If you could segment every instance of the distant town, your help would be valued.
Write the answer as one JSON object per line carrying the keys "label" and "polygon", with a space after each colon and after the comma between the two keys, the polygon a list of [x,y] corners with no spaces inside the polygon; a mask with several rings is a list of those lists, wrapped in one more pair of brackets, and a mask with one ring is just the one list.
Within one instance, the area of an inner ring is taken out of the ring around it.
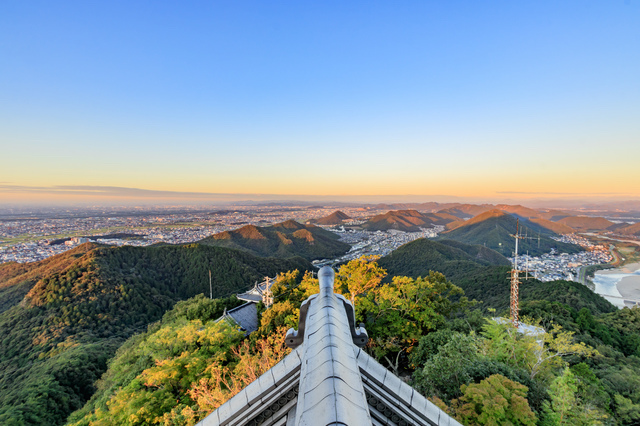
{"label": "distant town", "polygon": [[351,249],[347,254],[335,259],[325,259],[313,261],[313,264],[317,266],[331,265],[346,262],[364,256],[384,256],[403,245],[419,238],[433,238],[444,230],[444,226],[437,225],[433,228],[423,229],[419,232],[405,232],[393,230],[385,231],[372,231],[345,229],[344,226],[331,229],[327,227],[341,236],[340,240],[352,245]]}
{"label": "distant town", "polygon": [[[349,252],[339,257],[330,259],[314,259],[313,264],[317,266],[340,264],[364,255],[384,256],[401,246],[419,238],[434,238],[446,230],[444,225],[438,225],[414,227],[418,232],[405,232],[393,229],[377,230],[366,230],[359,227],[374,215],[389,212],[388,206],[349,207],[338,206],[277,205],[271,204],[258,206],[230,205],[215,209],[206,209],[199,207],[76,209],[24,212],[6,212],[0,216],[0,263],[13,262],[23,263],[38,261],[63,252],[86,242],[114,245],[147,246],[160,243],[171,244],[182,244],[195,242],[214,234],[239,228],[245,225],[265,226],[291,219],[303,223],[329,215],[338,208],[348,219],[338,225],[318,225],[339,235],[340,240],[352,246]],[[536,257],[523,253],[519,253],[518,268],[530,276],[545,281],[564,279],[586,283],[586,267],[610,263],[613,258],[609,245],[594,244],[584,237],[573,233],[552,238],[558,241],[581,246],[585,250],[574,254],[552,252]],[[516,263],[513,256],[510,261]]]}
{"label": "distant town", "polygon": [[[224,210],[210,210],[184,209],[184,211],[163,213],[125,210],[108,212],[59,212],[53,217],[35,214],[0,219],[0,263],[11,262],[27,263],[37,261],[63,252],[88,241],[98,242],[102,244],[117,245],[146,246],[159,243],[180,244],[194,242],[217,233],[238,228],[247,224],[265,226],[291,219],[304,223],[308,220],[326,215],[334,211],[336,207],[306,206],[225,206]],[[378,212],[361,208],[343,208],[356,224],[358,219],[367,217]]]}
{"label": "distant town", "polygon": [[[597,245],[590,243],[586,238],[573,234],[553,238],[556,240],[562,242],[580,245],[585,251],[573,254],[551,252],[538,257],[530,256],[526,254],[518,256],[518,269],[526,272],[531,276],[542,281],[564,280],[584,282],[584,273],[581,274],[581,270],[586,266],[610,263],[613,259],[609,247],[602,245]],[[516,259],[512,257],[508,259],[514,264]]]}

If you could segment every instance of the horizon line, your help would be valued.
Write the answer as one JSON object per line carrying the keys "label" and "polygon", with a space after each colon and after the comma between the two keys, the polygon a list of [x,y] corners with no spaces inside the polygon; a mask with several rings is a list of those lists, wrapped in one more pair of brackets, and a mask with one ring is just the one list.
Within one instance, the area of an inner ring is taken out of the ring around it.
{"label": "horizon line", "polygon": [[[178,198],[247,197],[297,197],[326,198],[332,197],[343,198],[353,197],[358,198],[366,197],[395,198],[411,198],[418,197],[464,199],[484,199],[491,198],[491,196],[478,196],[439,194],[418,194],[414,193],[392,194],[373,194],[369,193],[349,194],[312,194],[278,193],[244,193],[240,192],[234,193],[160,190],[130,187],[94,185],[62,185],[44,186],[10,185],[0,183],[0,194],[21,194],[80,195],[110,197]],[[613,197],[623,197],[631,200],[640,199],[640,195],[618,192],[583,193],[573,192],[560,192],[538,191],[534,192],[516,191],[494,191],[495,195],[535,195],[559,197],[564,196],[592,198]]]}

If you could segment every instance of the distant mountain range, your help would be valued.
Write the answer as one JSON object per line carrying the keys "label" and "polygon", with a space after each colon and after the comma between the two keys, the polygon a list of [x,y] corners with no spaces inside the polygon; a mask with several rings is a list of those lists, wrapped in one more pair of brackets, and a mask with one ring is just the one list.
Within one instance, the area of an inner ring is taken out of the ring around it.
{"label": "distant mountain range", "polygon": [[640,221],[639,223],[631,224],[617,230],[618,233],[627,235],[640,236]]}
{"label": "distant mountain range", "polygon": [[576,232],[576,230],[564,224],[556,222],[553,222],[549,220],[541,218],[532,218],[528,220],[534,224],[553,233],[558,234],[571,234]]}
{"label": "distant mountain range", "polygon": [[362,225],[362,228],[370,231],[385,230],[393,229],[406,232],[415,232],[420,230],[420,227],[431,227],[431,223],[427,216],[415,210],[401,210],[397,211],[390,211],[384,214],[377,215],[370,219]]}
{"label": "distant mountain range", "polygon": [[485,205],[480,205],[462,204],[457,206],[453,207],[446,208],[438,211],[440,213],[447,213],[452,215],[459,219],[467,220],[491,208]]}
{"label": "distant mountain range", "polygon": [[[431,203],[381,204],[376,206],[377,209],[386,208],[399,210],[391,210],[386,213],[376,215],[363,224],[361,228],[374,231],[394,229],[407,232],[415,232],[422,228],[427,228],[437,225],[444,225],[447,231],[452,231],[464,225],[468,225],[475,222],[467,222],[481,215],[480,221],[486,219],[482,214],[492,211],[499,211],[526,221],[526,226],[537,231],[555,234],[569,234],[578,232],[612,232],[616,234],[633,236],[638,235],[640,225],[626,223],[618,221],[614,222],[602,217],[586,215],[580,212],[549,209],[534,209],[520,205],[497,204],[499,205],[483,204],[479,205],[455,203]],[[613,217],[619,217],[624,220],[623,216],[613,214]]]}
{"label": "distant mountain range", "polygon": [[450,222],[458,220],[459,218],[447,212],[429,213],[421,213],[416,210],[397,210],[378,215],[373,217],[360,226],[368,231],[388,230],[392,229],[407,232],[418,232],[422,228],[430,228],[434,225],[443,225]]}
{"label": "distant mountain range", "polygon": [[304,225],[292,220],[288,220],[268,227],[260,227],[252,225],[247,225],[235,230],[222,232],[203,239],[199,243],[208,245],[242,250],[257,256],[271,256],[281,258],[300,256],[308,260],[337,257],[345,253],[352,247],[348,244],[338,241],[339,236],[332,232],[313,225]]}
{"label": "distant mountain range", "polygon": [[[380,204],[376,205],[376,209],[401,210],[406,211],[410,210],[417,211],[423,214],[436,213],[441,214],[445,213],[455,217],[461,222],[491,210],[500,210],[523,219],[545,220],[562,225],[567,227],[547,225],[548,229],[553,229],[558,233],[565,233],[608,230],[616,232],[629,226],[627,223],[614,223],[602,217],[586,214],[581,211],[545,209],[534,209],[520,205],[496,204],[482,204],[442,203],[431,202],[427,203],[414,203]],[[454,220],[447,224],[448,229],[452,229],[458,226]],[[611,211],[606,213],[612,217],[621,216],[619,212]],[[635,215],[640,215],[640,212],[631,212]]]}
{"label": "distant mountain range", "polygon": [[571,216],[569,216],[558,220],[557,223],[565,225],[580,232],[594,230],[600,231],[601,230],[605,230],[616,224],[604,218],[600,217]]}

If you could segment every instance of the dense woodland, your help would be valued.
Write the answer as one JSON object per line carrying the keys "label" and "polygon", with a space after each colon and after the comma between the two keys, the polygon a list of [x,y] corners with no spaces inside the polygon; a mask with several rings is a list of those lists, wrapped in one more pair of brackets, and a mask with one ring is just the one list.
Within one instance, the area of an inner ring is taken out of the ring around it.
{"label": "dense woodland", "polygon": [[[194,244],[143,248],[116,248],[88,245],[35,265],[1,265],[2,294],[13,295],[14,304],[0,314],[0,424],[140,425],[145,424],[194,424],[280,360],[290,351],[283,345],[286,329],[297,326],[299,305],[319,288],[305,259],[268,259],[229,249]],[[486,248],[454,242],[418,240],[399,249],[385,259],[361,258],[341,266],[336,275],[336,290],[355,303],[358,322],[363,322],[371,338],[366,350],[396,374],[406,377],[412,385],[464,424],[538,424],[542,425],[637,424],[640,418],[640,309],[618,309],[580,284],[562,281],[544,283],[530,279],[521,286],[521,314],[526,322],[546,329],[543,337],[518,334],[509,322],[492,319],[507,314],[509,300],[508,267],[501,255]],[[276,302],[269,310],[260,309],[261,328],[247,338],[230,324],[215,321],[225,309],[240,304],[231,294],[262,277],[280,272],[273,289]],[[208,268],[213,269],[215,300],[196,294],[208,292]]]}
{"label": "dense woodland", "polygon": [[71,412],[82,407],[95,391],[95,383],[106,370],[107,362],[123,342],[132,335],[146,330],[148,325],[160,319],[177,301],[210,291],[208,270],[212,270],[212,288],[215,297],[226,297],[246,289],[256,281],[284,270],[294,269],[307,270],[312,266],[301,258],[284,259],[261,258],[239,251],[195,244],[180,246],[140,247],[108,247],[86,244],[78,248],[38,263],[27,265],[5,264],[0,267],[3,285],[0,289],[4,310],[0,318],[0,424],[62,424]]}
{"label": "dense woodland", "polygon": [[[389,276],[372,258],[361,258],[340,266],[336,276],[336,290],[355,302],[357,321],[364,322],[371,338],[367,351],[395,373],[409,378],[411,384],[464,424],[583,425],[606,424],[637,424],[640,418],[640,309],[619,310],[581,285],[570,282],[529,282],[523,292],[522,315],[526,321],[547,330],[543,336],[520,335],[509,323],[493,320],[505,308],[500,297],[478,289],[503,286],[505,267],[480,267],[475,278],[470,274],[456,286],[438,271],[422,276]],[[131,338],[118,352],[89,404],[71,416],[70,425],[108,425],[117,418],[119,424],[194,424],[287,354],[283,341],[286,329],[297,326],[300,303],[317,291],[317,280],[309,274],[296,271],[280,274],[274,287],[275,305],[262,313],[260,330],[244,340],[232,327],[221,332],[202,306],[212,302],[200,297],[184,302],[146,333]],[[192,330],[212,327],[211,342],[202,345]],[[486,299],[469,300],[464,294],[467,287]]]}
{"label": "dense woodland", "polygon": [[[511,256],[515,250],[515,240],[512,236],[515,232],[518,218],[501,211],[493,210],[477,216],[456,228],[440,234],[437,240],[453,240],[472,245],[480,245],[499,252],[505,256]],[[519,245],[520,253],[527,253],[533,256],[538,256],[549,252],[553,248],[559,252],[570,253],[575,253],[583,250],[578,246],[556,241],[551,238],[556,233],[532,221],[521,218],[519,228],[519,234],[525,238],[520,240]]]}
{"label": "dense woodland", "polygon": [[510,262],[503,256],[495,251],[479,245],[471,245],[450,240],[442,240],[437,242],[422,238],[406,244],[379,260],[379,264],[391,275],[427,276],[431,270],[445,274],[451,281],[469,273],[475,274],[479,269],[489,266],[510,266]]}

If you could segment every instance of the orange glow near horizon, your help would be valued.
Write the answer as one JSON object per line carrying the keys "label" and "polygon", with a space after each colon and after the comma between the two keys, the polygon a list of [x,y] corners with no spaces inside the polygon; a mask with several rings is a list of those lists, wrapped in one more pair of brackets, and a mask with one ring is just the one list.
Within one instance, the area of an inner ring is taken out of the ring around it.
{"label": "orange glow near horizon", "polygon": [[[268,162],[268,167],[254,157],[239,167],[230,160],[207,168],[208,158],[172,164],[169,158],[158,164],[143,164],[133,168],[125,164],[115,167],[102,164],[83,163],[65,168],[54,164],[19,161],[10,162],[0,173],[0,203],[81,201],[88,200],[115,202],[121,199],[134,203],[136,199],[183,200],[189,199],[208,200],[219,194],[234,195],[234,199],[264,194],[285,198],[290,195],[300,199],[306,197],[379,197],[392,196],[398,198],[405,196],[424,197],[426,201],[435,196],[481,200],[505,200],[599,198],[634,199],[640,197],[640,170],[633,163],[635,158],[630,155],[597,167],[588,167],[585,159],[549,159],[539,156],[532,162],[511,164],[502,157],[494,158],[490,153],[464,156],[458,159],[451,153],[433,160],[416,157],[381,159],[375,156],[353,162],[349,157],[337,157],[324,165],[319,161],[284,160]],[[606,152],[605,159],[612,154]]]}
{"label": "orange glow near horizon", "polygon": [[153,201],[164,202],[186,202],[190,200],[197,202],[236,200],[287,198],[302,200],[324,199],[329,202],[331,197],[342,199],[366,197],[372,199],[378,197],[381,201],[387,198],[406,199],[414,202],[423,197],[423,202],[431,201],[430,197],[445,197],[491,202],[496,200],[571,199],[640,199],[640,193],[629,186],[612,188],[602,183],[594,182],[591,186],[585,183],[578,185],[574,182],[548,179],[548,183],[538,181],[528,183],[524,177],[520,181],[505,183],[479,180],[469,183],[459,180],[453,180],[432,185],[417,181],[411,184],[385,183],[374,183],[367,185],[363,182],[356,182],[327,189],[326,183],[314,185],[309,184],[289,185],[283,189],[277,190],[266,183],[259,185],[233,185],[234,192],[222,187],[216,191],[207,191],[206,185],[200,185],[196,188],[182,188],[175,184],[169,189],[158,186],[145,188],[137,187],[132,188],[122,187],[113,188],[96,185],[94,190],[65,190],[53,187],[24,187],[7,190],[7,186],[0,185],[0,203],[75,203],[79,202],[114,203],[120,202],[135,203],[138,199],[141,203]]}

